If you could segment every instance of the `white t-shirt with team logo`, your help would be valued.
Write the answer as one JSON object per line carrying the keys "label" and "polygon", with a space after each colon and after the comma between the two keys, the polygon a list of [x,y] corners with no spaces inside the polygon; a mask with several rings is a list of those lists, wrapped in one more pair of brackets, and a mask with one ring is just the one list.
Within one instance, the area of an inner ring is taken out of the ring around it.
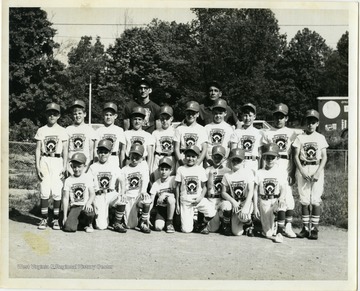
{"label": "white t-shirt with team logo", "polygon": [[125,184],[125,195],[129,197],[135,198],[142,193],[146,193],[149,182],[149,169],[148,165],[146,161],[141,161],[137,166],[133,167],[129,165],[125,166],[121,171],[121,176]]}
{"label": "white t-shirt with team logo", "polygon": [[107,127],[105,126],[99,128],[96,130],[97,138],[98,141],[105,139],[110,140],[113,144],[113,146],[111,152],[118,152],[120,148],[120,144],[126,144],[125,136],[124,134],[124,130],[120,127],[113,124]]}
{"label": "white t-shirt with team logo", "polygon": [[175,132],[174,141],[179,142],[180,146],[180,150],[183,150],[190,146],[195,145],[201,150],[202,148],[202,144],[206,142],[207,142],[207,136],[204,127],[196,123],[194,123],[189,126],[184,124],[176,128]]}
{"label": "white t-shirt with team logo", "polygon": [[35,140],[41,141],[41,152],[45,154],[61,154],[63,150],[63,141],[67,141],[69,136],[64,128],[57,124],[54,124],[51,128],[47,125],[40,127],[37,131],[35,136]]}
{"label": "white t-shirt with team logo", "polygon": [[103,163],[97,162],[92,164],[89,168],[89,172],[92,175],[94,182],[95,191],[108,189],[113,190],[114,190],[118,189],[119,185],[117,185],[117,179],[118,181],[121,177],[121,171],[120,167],[112,166],[112,164],[107,162]]}
{"label": "white t-shirt with team logo", "polygon": [[258,194],[261,195],[280,195],[280,189],[285,189],[287,186],[287,175],[284,171],[280,169],[278,165],[275,164],[272,168],[267,170],[264,168],[257,171],[255,179],[255,182],[258,187]]}
{"label": "white t-shirt with team logo", "polygon": [[160,153],[164,153],[168,155],[172,154],[174,151],[174,147],[173,143],[175,132],[174,126],[170,126],[169,128],[165,130],[161,128],[154,131],[152,134],[154,138],[155,142],[155,152]]}
{"label": "white t-shirt with team logo", "polygon": [[147,146],[154,146],[155,142],[153,137],[150,133],[143,130],[127,130],[123,133],[125,134],[126,146],[125,153],[128,158],[129,156],[130,149],[133,144],[140,144],[144,146],[144,152],[143,156],[144,158],[148,156]]}
{"label": "white t-shirt with team logo", "polygon": [[310,162],[318,162],[322,159],[321,153],[322,149],[326,148],[329,146],[324,136],[321,134],[317,132],[313,132],[313,133],[309,135],[305,133],[298,135],[293,144],[293,147],[298,148],[300,149],[300,153],[299,156],[300,160]]}
{"label": "white t-shirt with team logo", "polygon": [[232,143],[236,143],[238,148],[244,149],[245,151],[245,156],[259,156],[259,149],[262,136],[261,132],[256,128],[252,126],[250,126],[246,129],[236,129],[232,135],[230,139],[231,144]]}
{"label": "white t-shirt with team logo", "polygon": [[64,191],[68,191],[69,192],[70,200],[70,206],[76,205],[81,206],[85,205],[89,198],[89,187],[93,187],[93,181],[92,176],[88,173],[83,173],[82,175],[78,177],[73,176],[67,177],[69,178],[65,179],[64,186]]}
{"label": "white t-shirt with team logo", "polygon": [[241,204],[245,201],[248,194],[248,186],[250,183],[254,183],[255,179],[253,171],[243,168],[241,168],[235,172],[231,171],[230,173],[225,173],[222,180],[222,184],[227,187],[229,188],[230,193],[227,194],[231,195],[237,202],[238,200]]}
{"label": "white t-shirt with team logo", "polygon": [[[153,197],[159,197],[162,195],[174,196],[175,194],[175,176],[169,176],[166,181],[162,182],[161,183],[161,179],[156,180],[153,184],[150,190],[150,194],[153,195],[155,196]],[[161,203],[157,202],[157,206],[167,207],[166,206],[168,205],[165,203]]]}
{"label": "white t-shirt with team logo", "polygon": [[73,154],[78,153],[82,153],[86,156],[88,164],[90,161],[89,157],[92,157],[92,153],[90,153],[90,143],[95,140],[96,140],[96,136],[95,132],[90,125],[83,123],[80,125],[71,125],[66,128],[66,130],[69,136],[69,159],[71,158]]}
{"label": "white t-shirt with team logo", "polygon": [[213,198],[221,198],[222,186],[222,180],[224,175],[231,172],[232,171],[228,168],[224,166],[221,166],[217,168],[213,168],[215,167],[213,166],[206,168],[206,174],[208,178],[213,180],[213,185],[215,197],[210,197]]}
{"label": "white t-shirt with team logo", "polygon": [[229,152],[229,147],[230,139],[234,131],[233,127],[228,124],[228,123],[224,121],[218,124],[213,122],[209,124],[206,125],[205,128],[207,134],[208,140],[208,153],[211,157],[213,145],[214,146],[219,145],[223,146],[226,150],[226,157],[228,156]]}
{"label": "white t-shirt with team logo", "polygon": [[201,195],[202,188],[201,186],[201,182],[207,182],[206,170],[201,166],[195,165],[190,167],[186,166],[180,166],[177,171],[175,181],[181,183],[180,188],[180,200],[183,202],[187,202],[191,203],[192,202]]}

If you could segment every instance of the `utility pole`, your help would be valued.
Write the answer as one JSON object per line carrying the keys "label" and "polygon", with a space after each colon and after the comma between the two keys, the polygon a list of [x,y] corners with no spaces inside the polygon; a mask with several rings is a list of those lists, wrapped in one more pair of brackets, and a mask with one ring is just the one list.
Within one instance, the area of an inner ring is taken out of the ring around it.
{"label": "utility pole", "polygon": [[91,126],[91,115],[92,99],[92,87],[91,78],[91,74],[90,76],[89,91],[89,122],[88,122]]}

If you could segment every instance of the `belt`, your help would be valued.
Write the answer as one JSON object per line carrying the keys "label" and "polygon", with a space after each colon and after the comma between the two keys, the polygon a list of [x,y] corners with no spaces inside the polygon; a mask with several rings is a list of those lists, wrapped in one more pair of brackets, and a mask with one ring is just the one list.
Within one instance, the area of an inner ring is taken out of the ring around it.
{"label": "belt", "polygon": [[278,198],[280,197],[279,193],[278,195],[260,195],[260,198],[263,200],[267,200],[271,199]]}
{"label": "belt", "polygon": [[209,195],[208,193],[208,198],[220,198],[220,194],[211,194]]}
{"label": "belt", "polygon": [[96,190],[95,194],[98,195],[106,194],[107,193],[115,191],[112,189],[102,189],[97,191]]}
{"label": "belt", "polygon": [[300,161],[303,166],[310,165],[319,165],[320,163],[320,161],[315,161],[311,162],[300,160],[302,161]]}
{"label": "belt", "polygon": [[52,157],[61,158],[61,154],[51,153],[44,153],[42,154],[43,156]]}
{"label": "belt", "polygon": [[170,153],[163,153],[155,152],[156,155],[163,156],[173,156],[176,154],[174,152]]}
{"label": "belt", "polygon": [[[254,158],[251,156],[245,156],[244,160],[245,159],[247,160],[251,160]],[[256,160],[260,159],[258,158],[260,157],[256,157]]]}
{"label": "belt", "polygon": [[113,156],[117,156],[118,154],[118,152],[112,152],[111,155]]}
{"label": "belt", "polygon": [[288,155],[280,155],[278,156],[282,159],[289,159]]}

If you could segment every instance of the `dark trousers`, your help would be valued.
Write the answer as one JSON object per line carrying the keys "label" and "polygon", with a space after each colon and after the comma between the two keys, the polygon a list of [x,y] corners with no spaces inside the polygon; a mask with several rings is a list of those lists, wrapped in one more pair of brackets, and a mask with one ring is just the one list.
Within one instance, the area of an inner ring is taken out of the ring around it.
{"label": "dark trousers", "polygon": [[66,221],[63,230],[67,232],[75,232],[78,228],[79,224],[86,226],[90,225],[93,221],[95,215],[94,211],[88,212],[87,212],[83,210],[83,206],[77,206],[77,205],[71,207]]}

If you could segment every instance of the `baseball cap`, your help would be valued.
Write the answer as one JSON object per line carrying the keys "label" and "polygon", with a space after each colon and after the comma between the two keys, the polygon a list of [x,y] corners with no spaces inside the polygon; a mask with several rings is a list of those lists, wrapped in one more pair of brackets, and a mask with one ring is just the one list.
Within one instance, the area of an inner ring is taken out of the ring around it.
{"label": "baseball cap", "polygon": [[140,85],[145,85],[149,87],[151,87],[151,83],[150,83],[149,79],[148,79],[144,77],[140,79],[138,83],[138,87],[142,86]]}
{"label": "baseball cap", "polygon": [[253,114],[256,114],[256,106],[251,103],[247,103],[245,104],[241,107],[241,111],[243,111],[246,109],[244,108],[248,108],[255,113]]}
{"label": "baseball cap", "polygon": [[144,108],[140,106],[135,106],[132,110],[131,115],[143,115],[144,117],[146,116],[146,112]]}
{"label": "baseball cap", "polygon": [[312,109],[308,110],[307,109],[305,116],[305,118],[312,117],[314,117],[318,119],[319,121],[319,114],[316,110]]}
{"label": "baseball cap", "polygon": [[171,116],[173,116],[173,110],[170,106],[166,105],[162,106],[160,110],[160,114],[167,114]]}
{"label": "baseball cap", "polygon": [[244,160],[245,156],[245,151],[243,149],[237,148],[235,148],[231,150],[229,154],[229,158],[230,160],[234,158],[238,158],[242,160]]}
{"label": "baseball cap", "polygon": [[227,106],[227,102],[223,99],[219,98],[220,99],[215,100],[213,105],[213,109],[217,108],[221,108],[226,110]]}
{"label": "baseball cap", "polygon": [[215,80],[211,80],[213,81],[209,82],[207,88],[214,87],[218,88],[221,92],[221,85]]}
{"label": "baseball cap", "polygon": [[200,149],[195,145],[193,145],[188,147],[184,150],[184,154],[186,154],[186,152],[191,152],[189,151],[195,152],[199,157],[200,153]]}
{"label": "baseball cap", "polygon": [[286,104],[280,103],[275,105],[275,111],[274,109],[273,114],[277,113],[281,113],[287,116],[288,114],[288,106]]}
{"label": "baseball cap", "polygon": [[279,154],[280,149],[278,145],[274,143],[269,143],[271,144],[266,144],[262,146],[262,155],[269,155],[278,156]]}
{"label": "baseball cap", "polygon": [[75,100],[71,106],[72,107],[76,107],[74,106],[78,107],[81,107],[85,109],[86,107],[85,102],[81,100]]}
{"label": "baseball cap", "polygon": [[212,150],[212,155],[214,155],[218,154],[224,157],[226,155],[226,151],[224,147],[220,145],[217,145],[213,147]]}
{"label": "baseball cap", "polygon": [[97,148],[104,148],[110,151],[112,150],[112,145],[113,145],[111,141],[107,139],[103,139],[99,141]]}
{"label": "baseball cap", "polygon": [[60,112],[60,106],[57,104],[52,102],[52,103],[47,104],[45,112],[46,111],[54,110]]}
{"label": "baseball cap", "polygon": [[71,157],[70,161],[73,162],[77,162],[81,164],[85,164],[86,162],[86,156],[82,153],[76,153]]}
{"label": "baseball cap", "polygon": [[144,152],[144,148],[143,145],[137,144],[133,144],[130,149],[130,153],[129,151],[130,155],[132,153],[136,153],[142,156],[143,156]]}
{"label": "baseball cap", "polygon": [[103,110],[107,109],[111,109],[115,111],[116,112],[118,112],[118,109],[116,104],[112,102],[109,102],[105,103],[105,104],[103,108]]}
{"label": "baseball cap", "polygon": [[186,103],[186,106],[185,111],[189,110],[190,111],[200,112],[199,111],[200,107],[198,102],[194,101],[190,101]]}
{"label": "baseball cap", "polygon": [[160,159],[159,164],[160,167],[162,164],[165,164],[171,167],[173,167],[173,162],[171,158],[169,157],[162,157],[164,158]]}

